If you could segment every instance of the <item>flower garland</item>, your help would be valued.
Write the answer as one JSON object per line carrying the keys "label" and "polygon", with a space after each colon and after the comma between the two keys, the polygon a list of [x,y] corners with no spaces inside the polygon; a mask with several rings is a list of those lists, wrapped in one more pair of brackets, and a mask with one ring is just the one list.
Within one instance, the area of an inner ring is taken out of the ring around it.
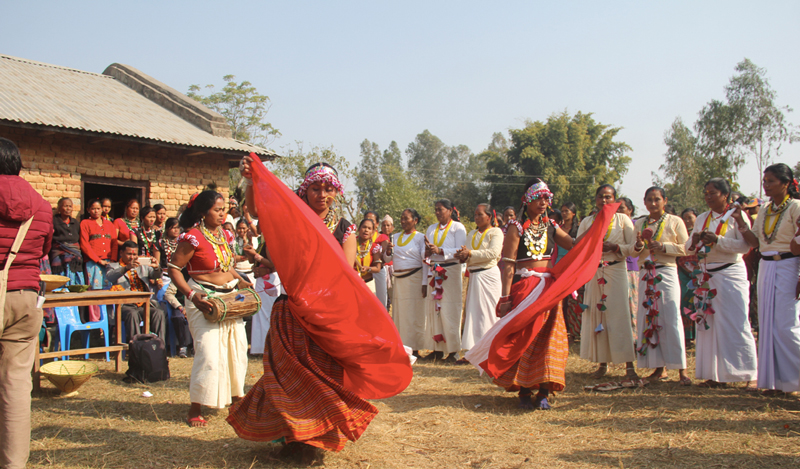
{"label": "flower garland", "polygon": [[482,233],[477,245],[477,247],[475,243],[475,239],[477,235],[481,231],[476,230],[472,237],[471,241],[471,245],[473,250],[479,250],[482,245],[484,239],[489,230],[489,228]]}
{"label": "flower garland", "polygon": [[398,239],[397,244],[402,247],[406,246],[416,236],[417,232],[415,229],[406,239],[404,243],[403,239],[403,235],[406,233],[402,232],[398,235]]}
{"label": "flower garland", "polygon": [[641,304],[648,311],[645,317],[645,323],[643,331],[643,343],[640,344],[637,351],[641,356],[646,356],[648,346],[655,349],[659,344],[659,332],[662,328],[658,323],[659,310],[657,301],[662,297],[662,292],[655,289],[655,285],[662,281],[662,277],[660,274],[656,275],[656,265],[654,261],[648,258],[644,264],[645,273],[642,279],[645,283],[645,292],[644,290],[645,301]]}
{"label": "flower garland", "polygon": [[233,265],[233,253],[226,239],[221,227],[217,227],[216,233],[211,233],[207,228],[203,220],[199,226],[202,233],[206,239],[212,246],[220,266],[220,271],[225,272],[229,271]]}
{"label": "flower garland", "polygon": [[[429,272],[429,276],[431,279],[429,283],[433,291],[434,310],[437,315],[440,315],[441,305],[441,301],[443,297],[443,282],[448,279],[446,269],[440,265],[436,264],[433,264]],[[442,335],[440,334],[433,337],[435,342],[441,342],[445,341]]]}
{"label": "flower garland", "polygon": [[434,243],[437,247],[441,247],[443,245],[446,238],[453,223],[451,219],[444,229],[443,234],[440,241],[438,238],[438,235],[440,230],[440,226],[437,222],[436,228],[434,232],[433,239]]}
{"label": "flower garland", "polygon": [[[717,293],[716,289],[710,289],[709,281],[712,276],[708,271],[707,266],[707,256],[711,249],[712,245],[706,245],[697,251],[698,264],[692,274],[692,278],[687,285],[688,293],[693,294],[694,313],[688,308],[684,308],[684,313],[689,315],[690,319],[699,325],[702,324],[707,331],[710,327],[706,318],[716,313],[711,304],[711,300],[715,297]],[[715,232],[718,238],[725,236],[728,224],[727,220],[723,223],[718,223]],[[708,229],[714,213],[710,211],[703,225],[703,231]],[[723,212],[723,215],[716,217],[715,221],[723,217],[728,210],[728,206]]]}

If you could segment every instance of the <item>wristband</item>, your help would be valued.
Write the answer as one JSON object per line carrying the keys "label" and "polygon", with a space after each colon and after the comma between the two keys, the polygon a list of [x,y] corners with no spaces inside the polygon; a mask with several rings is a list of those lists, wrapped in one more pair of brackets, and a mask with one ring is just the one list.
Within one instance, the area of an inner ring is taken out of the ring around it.
{"label": "wristband", "polygon": [[192,301],[193,297],[195,296],[196,292],[195,290],[192,290],[188,296],[187,294],[187,299],[190,301]]}
{"label": "wristband", "polygon": [[501,296],[498,302],[498,304],[508,303],[512,302],[511,301],[510,295],[508,296]]}

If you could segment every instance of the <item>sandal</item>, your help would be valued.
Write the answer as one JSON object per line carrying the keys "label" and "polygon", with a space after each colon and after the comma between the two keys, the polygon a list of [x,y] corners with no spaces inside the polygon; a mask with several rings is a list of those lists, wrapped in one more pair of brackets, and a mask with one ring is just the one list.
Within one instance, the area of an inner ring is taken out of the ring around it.
{"label": "sandal", "polygon": [[[187,418],[186,422],[190,427],[195,428],[200,428],[205,427],[207,426],[207,422],[201,415],[191,418]],[[199,425],[194,425],[194,423],[199,423]]]}

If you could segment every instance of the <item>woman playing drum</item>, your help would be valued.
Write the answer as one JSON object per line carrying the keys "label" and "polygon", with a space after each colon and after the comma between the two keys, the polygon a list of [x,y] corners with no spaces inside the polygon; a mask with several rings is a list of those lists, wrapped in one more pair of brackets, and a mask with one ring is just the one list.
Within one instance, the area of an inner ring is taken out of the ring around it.
{"label": "woman playing drum", "polygon": [[[226,320],[218,323],[205,320],[203,313],[211,312],[212,304],[205,297],[252,286],[233,269],[234,257],[229,245],[232,241],[232,235],[221,228],[225,220],[225,201],[222,195],[214,191],[205,191],[193,196],[180,220],[180,224],[186,231],[179,236],[177,248],[168,264],[170,277],[177,289],[186,296],[185,310],[194,343],[195,354],[190,383],[190,408],[187,421],[194,428],[208,425],[201,413],[201,405],[220,409],[244,396],[244,384],[247,367],[247,340],[243,321],[239,319]],[[180,270],[187,266],[191,279],[187,284]]]}

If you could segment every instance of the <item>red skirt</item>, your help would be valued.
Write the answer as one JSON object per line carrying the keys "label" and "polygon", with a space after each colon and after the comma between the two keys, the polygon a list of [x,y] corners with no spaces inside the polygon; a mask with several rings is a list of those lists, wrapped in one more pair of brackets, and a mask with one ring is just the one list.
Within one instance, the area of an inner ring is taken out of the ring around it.
{"label": "red skirt", "polygon": [[274,303],[264,358],[264,374],[243,399],[231,406],[227,421],[241,438],[256,441],[272,441],[284,437],[287,443],[297,441],[328,450],[341,451],[347,441],[356,441],[365,430],[378,411],[372,404],[343,387],[344,370],[333,358],[322,350],[306,333],[289,309],[289,303],[284,296]]}
{"label": "red skirt", "polygon": [[[504,388],[508,391],[517,391],[521,387],[536,389],[542,384],[549,383],[549,391],[562,391],[565,386],[565,372],[569,350],[567,332],[563,316],[557,305],[550,310],[543,312],[544,318],[542,326],[519,360],[499,377],[493,380],[495,384]],[[526,296],[530,294],[539,282],[545,280],[532,276],[521,280],[512,287],[511,295],[512,305],[518,305]]]}

